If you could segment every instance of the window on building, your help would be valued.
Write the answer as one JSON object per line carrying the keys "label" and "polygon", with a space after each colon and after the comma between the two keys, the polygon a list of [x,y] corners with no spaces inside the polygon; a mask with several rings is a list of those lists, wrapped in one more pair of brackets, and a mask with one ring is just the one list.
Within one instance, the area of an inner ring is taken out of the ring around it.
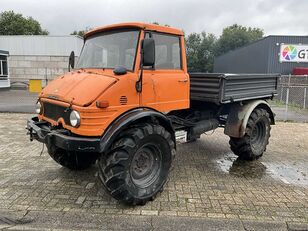
{"label": "window on building", "polygon": [[[155,43],[155,69],[181,69],[181,65],[180,44],[180,37],[172,35],[165,34],[152,32],[152,38],[154,39]],[[149,37],[149,33],[147,33],[145,37]]]}
{"label": "window on building", "polygon": [[8,75],[8,69],[7,60],[7,56],[1,55],[0,56],[0,79],[7,79]]}

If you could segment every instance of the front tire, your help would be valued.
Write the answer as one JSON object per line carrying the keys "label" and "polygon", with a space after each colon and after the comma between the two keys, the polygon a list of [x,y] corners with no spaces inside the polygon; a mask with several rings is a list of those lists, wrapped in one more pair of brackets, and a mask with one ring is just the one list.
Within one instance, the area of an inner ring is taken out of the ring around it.
{"label": "front tire", "polygon": [[162,191],[163,186],[166,182],[171,165],[173,157],[175,153],[175,145],[169,132],[163,127],[159,125],[147,124],[130,128],[120,135],[113,144],[111,150],[100,158],[99,163],[99,173],[100,179],[109,193],[116,199],[127,204],[136,205],[143,205],[148,201],[154,199],[158,192]]}
{"label": "front tire", "polygon": [[254,160],[260,158],[266,150],[266,146],[267,146],[269,142],[270,132],[271,127],[270,126],[271,122],[269,113],[265,109],[257,108],[251,114],[249,118],[247,123],[245,135],[243,137],[239,138],[230,137],[229,143],[231,148],[235,155],[239,156],[240,159],[247,160]]}

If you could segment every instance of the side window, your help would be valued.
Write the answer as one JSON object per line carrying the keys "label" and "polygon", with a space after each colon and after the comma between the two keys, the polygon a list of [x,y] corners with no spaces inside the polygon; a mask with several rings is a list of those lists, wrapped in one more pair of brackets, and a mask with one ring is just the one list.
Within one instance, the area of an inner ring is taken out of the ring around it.
{"label": "side window", "polygon": [[126,49],[125,52],[125,66],[132,66],[134,65],[135,53],[136,52],[134,48],[130,48],[132,49]]}
{"label": "side window", "polygon": [[174,44],[172,46],[172,61],[174,65],[175,69],[181,69],[181,59],[180,48],[180,44],[178,43]]}
{"label": "side window", "polygon": [[0,78],[1,76],[3,77],[7,77],[8,73],[7,61],[7,57],[2,55],[0,55]]}
{"label": "side window", "polygon": [[180,37],[178,36],[159,33],[152,32],[152,36],[155,42],[155,69],[181,69],[181,64],[180,45]]}

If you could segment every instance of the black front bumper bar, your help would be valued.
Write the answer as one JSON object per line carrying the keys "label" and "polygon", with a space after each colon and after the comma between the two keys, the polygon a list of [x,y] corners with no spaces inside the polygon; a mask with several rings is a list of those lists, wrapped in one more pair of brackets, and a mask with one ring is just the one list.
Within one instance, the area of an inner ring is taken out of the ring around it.
{"label": "black front bumper bar", "polygon": [[63,129],[58,129],[52,130],[47,121],[39,121],[38,117],[33,117],[27,121],[27,126],[26,128],[30,137],[31,142],[34,139],[40,142],[45,143],[48,148],[54,145],[59,148],[69,151],[90,152],[101,152],[101,140],[99,137],[95,138],[90,137],[92,138],[74,136],[70,135],[68,131]]}

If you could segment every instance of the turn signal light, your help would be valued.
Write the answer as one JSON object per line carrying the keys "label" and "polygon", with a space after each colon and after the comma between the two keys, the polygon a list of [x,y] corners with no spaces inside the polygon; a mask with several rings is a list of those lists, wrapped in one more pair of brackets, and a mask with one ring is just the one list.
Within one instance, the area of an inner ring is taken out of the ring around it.
{"label": "turn signal light", "polygon": [[96,102],[96,106],[99,108],[105,108],[109,107],[109,102],[105,100],[101,100]]}

